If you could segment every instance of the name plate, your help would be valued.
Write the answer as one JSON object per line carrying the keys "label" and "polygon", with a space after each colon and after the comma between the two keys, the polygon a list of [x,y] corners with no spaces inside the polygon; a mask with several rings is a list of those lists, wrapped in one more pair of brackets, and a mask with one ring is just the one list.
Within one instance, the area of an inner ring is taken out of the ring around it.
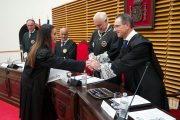
{"label": "name plate", "polygon": [[114,117],[116,113],[116,111],[108,104],[106,104],[108,103],[103,100],[102,105],[101,103],[101,107],[107,112],[107,114],[113,118],[114,118]]}
{"label": "name plate", "polygon": [[48,82],[50,82],[60,79],[63,81],[67,82],[68,80],[68,78],[65,70],[57,69],[55,69],[51,68],[50,70],[49,79],[48,77]]}

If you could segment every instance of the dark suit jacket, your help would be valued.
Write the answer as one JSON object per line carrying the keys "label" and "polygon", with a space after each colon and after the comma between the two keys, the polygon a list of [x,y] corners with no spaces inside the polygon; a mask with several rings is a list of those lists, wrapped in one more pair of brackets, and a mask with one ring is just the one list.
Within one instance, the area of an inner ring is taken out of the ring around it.
{"label": "dark suit jacket", "polygon": [[[72,59],[76,60],[77,50],[77,46],[75,42],[69,39],[64,46],[61,47],[61,41],[56,42],[54,49],[54,54],[60,57],[65,57],[65,59]],[[64,51],[66,48],[67,51],[66,52]]]}
{"label": "dark suit jacket", "polygon": [[29,53],[29,50],[31,46],[35,43],[37,37],[38,31],[36,30],[35,29],[34,33],[31,34],[30,39],[29,36],[29,32],[26,32],[23,37],[22,42],[23,54],[25,52]]}
{"label": "dark suit jacket", "polygon": [[167,100],[166,92],[163,81],[163,73],[158,62],[153,50],[152,45],[152,43],[146,38],[139,34],[135,34],[131,39],[126,49],[125,50],[124,45],[122,46],[120,54],[114,62],[112,62],[112,66],[111,68],[114,72],[117,75],[124,74],[125,80],[125,88],[131,91],[131,92],[135,92],[135,91],[142,76],[146,67],[146,64],[149,60],[151,63],[150,67],[147,70],[145,74],[142,82],[137,93],[138,94],[151,102],[157,106],[169,112],[169,108]]}

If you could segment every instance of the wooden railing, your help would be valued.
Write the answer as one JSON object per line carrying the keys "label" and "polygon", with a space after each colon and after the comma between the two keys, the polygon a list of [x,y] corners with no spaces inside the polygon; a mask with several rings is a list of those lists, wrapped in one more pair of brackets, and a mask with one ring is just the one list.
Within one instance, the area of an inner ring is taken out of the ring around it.
{"label": "wooden railing", "polygon": [[11,61],[13,62],[14,61],[19,62],[17,61],[22,61],[23,58],[24,60],[23,55],[23,51],[21,50],[16,50],[12,51],[0,51],[0,63],[4,63],[7,62],[8,57],[10,57]]}

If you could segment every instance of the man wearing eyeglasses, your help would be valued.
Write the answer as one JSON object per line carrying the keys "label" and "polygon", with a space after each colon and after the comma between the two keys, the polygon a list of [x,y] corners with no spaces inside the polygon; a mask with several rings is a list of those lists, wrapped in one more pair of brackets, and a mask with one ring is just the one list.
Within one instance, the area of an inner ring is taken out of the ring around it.
{"label": "man wearing eyeglasses", "polygon": [[32,19],[28,19],[26,23],[27,24],[28,32],[25,33],[22,39],[22,46],[23,50],[24,58],[26,58],[29,52],[30,47],[36,42],[36,40],[38,32],[39,31],[35,30],[35,21]]}
{"label": "man wearing eyeglasses", "polygon": [[61,40],[57,42],[56,43],[54,49],[54,54],[60,57],[63,57],[65,59],[72,59],[76,60],[77,51],[77,47],[76,43],[68,38],[68,29],[66,28],[61,28],[60,30],[60,34]]}
{"label": "man wearing eyeglasses", "polygon": [[151,64],[148,68],[141,83],[137,92],[137,94],[153,103],[155,105],[169,112],[169,108],[167,98],[166,92],[163,81],[163,72],[160,66],[153,49],[153,44],[146,38],[140,34],[137,33],[134,29],[134,25],[133,20],[130,15],[129,15],[125,13],[118,15],[115,20],[114,27],[114,31],[117,33],[118,37],[123,37],[124,39],[124,43],[121,49],[120,53],[116,59],[110,63],[100,64],[96,61],[95,60],[89,61],[88,60],[88,65],[91,70],[98,70],[99,67],[101,71],[103,78],[106,79],[112,78],[118,75],[124,74],[125,80],[125,88],[134,93],[138,85],[146,67],[146,62],[151,62]]}
{"label": "man wearing eyeglasses", "polygon": [[[108,25],[108,18],[105,12],[98,12],[94,15],[93,19],[94,21],[94,25],[95,25],[97,29],[93,32],[90,40],[88,48],[89,54],[89,59],[96,59],[99,63],[103,63],[107,62],[111,60],[115,60],[120,51],[121,46],[123,42],[123,40],[122,38],[118,38],[115,32],[113,32],[113,28],[114,29],[109,23]],[[95,78],[96,77],[100,77],[100,72],[96,71],[94,73]]]}

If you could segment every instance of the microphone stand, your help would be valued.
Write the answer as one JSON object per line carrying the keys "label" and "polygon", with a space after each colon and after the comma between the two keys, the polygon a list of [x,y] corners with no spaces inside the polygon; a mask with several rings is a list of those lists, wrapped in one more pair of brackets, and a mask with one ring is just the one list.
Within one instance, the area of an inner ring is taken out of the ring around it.
{"label": "microphone stand", "polygon": [[139,87],[145,74],[147,70],[147,69],[151,63],[149,61],[148,63],[147,61],[145,70],[138,85],[132,99],[129,105],[125,115],[124,118],[120,117],[117,118],[117,120],[126,120],[126,117],[130,107],[136,94]]}

